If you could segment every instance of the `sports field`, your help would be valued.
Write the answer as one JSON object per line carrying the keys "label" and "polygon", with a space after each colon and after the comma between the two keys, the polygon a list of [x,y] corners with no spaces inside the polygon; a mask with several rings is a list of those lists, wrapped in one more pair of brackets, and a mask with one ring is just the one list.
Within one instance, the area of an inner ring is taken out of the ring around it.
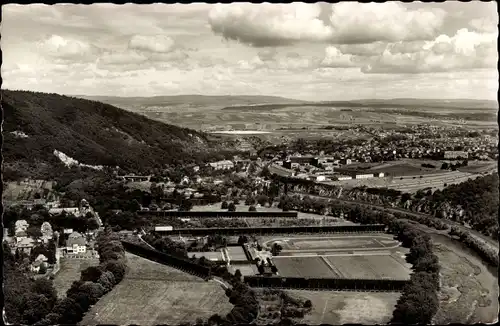
{"label": "sports field", "polygon": [[262,242],[268,247],[275,242],[282,244],[283,249],[278,256],[272,258],[278,270],[279,275],[284,277],[339,278],[395,279],[409,279],[411,265],[406,263],[404,257],[406,250],[400,247],[398,242],[389,235],[377,234],[371,235],[342,235],[315,237],[311,236],[303,237],[278,237]]}
{"label": "sports field", "polygon": [[170,267],[150,261],[126,252],[128,269],[125,279],[99,301],[84,317],[80,325],[94,325],[103,324],[128,325],[132,324],[147,325],[193,323],[199,318],[206,319],[216,313],[223,315],[228,313],[232,308],[224,291],[220,284],[212,281],[206,282],[199,278],[182,272]]}

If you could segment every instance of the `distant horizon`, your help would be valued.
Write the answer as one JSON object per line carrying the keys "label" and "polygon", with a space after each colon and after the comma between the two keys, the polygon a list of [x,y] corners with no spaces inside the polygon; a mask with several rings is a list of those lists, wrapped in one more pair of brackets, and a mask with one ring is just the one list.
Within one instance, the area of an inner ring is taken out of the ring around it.
{"label": "distant horizon", "polygon": [[[364,98],[342,99],[309,100],[287,97],[279,95],[248,94],[197,94],[193,93],[161,95],[141,96],[132,96],[102,95],[72,94],[68,94],[53,92],[52,93],[70,97],[94,97],[135,98],[147,98],[170,97],[192,96],[209,97],[266,97],[283,98],[284,100],[288,100],[308,102],[338,102],[361,101],[378,101],[401,100],[415,100],[438,101],[483,101],[498,102],[498,99],[474,98],[429,98],[407,97],[383,98]],[[18,91],[25,91],[45,93],[51,93],[49,92],[44,92],[26,89],[9,89],[1,87],[1,90]]]}

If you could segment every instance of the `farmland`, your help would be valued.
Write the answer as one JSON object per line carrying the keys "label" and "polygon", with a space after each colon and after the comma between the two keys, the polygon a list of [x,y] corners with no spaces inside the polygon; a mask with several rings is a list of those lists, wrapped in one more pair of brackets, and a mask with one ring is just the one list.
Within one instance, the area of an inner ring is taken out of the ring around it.
{"label": "farmland", "polygon": [[229,312],[232,308],[221,286],[215,282],[206,282],[194,276],[182,272],[167,266],[156,263],[131,254],[127,253],[128,270],[123,281],[101,299],[86,315],[80,324],[85,325],[110,324],[130,324],[147,325],[192,323],[198,318],[206,319],[217,312],[222,315]]}
{"label": "farmland", "polygon": [[72,283],[80,279],[80,272],[87,268],[87,267],[99,265],[99,260],[95,258],[89,259],[76,259],[60,258],[60,269],[55,276],[54,281],[54,286],[57,291],[59,297],[65,297],[66,291],[70,288]]}
{"label": "farmland", "polygon": [[383,293],[351,292],[317,291],[295,290],[287,290],[292,296],[311,300],[313,308],[310,314],[306,315],[300,322],[305,324],[316,325],[325,324],[338,325],[350,323],[371,324],[384,324],[388,323],[392,316],[393,311],[400,293]]}

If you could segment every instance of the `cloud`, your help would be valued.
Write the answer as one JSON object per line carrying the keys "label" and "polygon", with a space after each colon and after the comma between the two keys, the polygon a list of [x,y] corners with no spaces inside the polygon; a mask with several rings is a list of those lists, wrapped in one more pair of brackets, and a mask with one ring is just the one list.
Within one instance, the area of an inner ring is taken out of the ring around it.
{"label": "cloud", "polygon": [[38,48],[41,53],[47,56],[59,59],[68,60],[80,60],[86,58],[95,54],[99,51],[92,45],[86,42],[75,39],[66,38],[59,35],[53,35],[48,38],[37,43]]}
{"label": "cloud", "polygon": [[339,44],[345,44],[368,43],[379,41],[387,41],[392,42],[403,41],[425,40],[432,39],[439,34],[439,30],[443,23],[446,13],[440,9],[430,7],[425,10],[410,10],[401,4],[396,2],[374,3],[340,2],[332,5],[332,12],[330,18],[331,25],[333,30],[332,41]]}
{"label": "cloud", "polygon": [[447,13],[440,8],[410,9],[396,2],[372,3],[343,2],[331,5],[331,13],[328,22],[323,19],[324,12],[319,4],[292,3],[288,4],[240,4],[218,5],[211,10],[209,16],[209,23],[214,33],[222,36],[227,39],[235,40],[255,47],[282,46],[305,42],[317,42],[341,44],[357,44],[381,41],[395,42],[400,41],[429,40],[437,36]]}
{"label": "cloud", "polygon": [[339,49],[334,46],[330,46],[325,49],[325,56],[321,63],[322,68],[323,67],[338,68],[342,68],[355,67],[359,64],[355,62],[355,58],[351,55],[342,53]]}
{"label": "cloud", "polygon": [[278,46],[290,45],[302,41],[319,42],[327,40],[332,35],[332,30],[319,17],[322,8],[317,4],[292,3],[288,4],[271,4],[267,3],[257,4],[242,3],[235,4],[217,5],[209,12],[209,23],[213,32],[226,38],[248,44],[255,47]]}
{"label": "cloud", "polygon": [[97,61],[102,65],[118,65],[133,64],[137,64],[142,63],[148,60],[148,57],[140,53],[133,51],[128,51],[126,52],[111,52],[103,54]]}
{"label": "cloud", "polygon": [[173,49],[174,45],[174,41],[171,37],[163,35],[148,36],[138,35],[133,36],[129,42],[128,47],[132,49],[150,52],[160,53],[164,53],[169,52]]}
{"label": "cloud", "polygon": [[382,55],[371,60],[361,69],[365,73],[426,73],[435,72],[458,71],[477,69],[493,69],[497,66],[498,54],[496,48],[496,34],[482,34],[468,31],[467,29],[461,29],[452,38],[442,34],[432,41],[426,43],[417,51],[406,52],[400,51],[394,51],[390,44],[386,49]]}

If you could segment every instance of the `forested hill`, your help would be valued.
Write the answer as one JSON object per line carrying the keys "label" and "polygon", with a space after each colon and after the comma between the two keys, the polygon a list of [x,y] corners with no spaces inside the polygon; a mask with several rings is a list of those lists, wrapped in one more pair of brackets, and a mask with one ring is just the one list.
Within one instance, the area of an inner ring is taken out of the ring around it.
{"label": "forested hill", "polygon": [[205,134],[192,130],[158,122],[137,114],[106,104],[94,101],[38,92],[2,90],[2,106],[4,114],[3,132],[4,138],[3,156],[5,168],[23,172],[45,170],[60,164],[60,160],[54,154],[55,149],[84,164],[108,166],[112,167],[119,166],[124,169],[142,171],[146,169],[161,168],[168,164],[183,163],[221,158],[220,145],[210,141]]}

